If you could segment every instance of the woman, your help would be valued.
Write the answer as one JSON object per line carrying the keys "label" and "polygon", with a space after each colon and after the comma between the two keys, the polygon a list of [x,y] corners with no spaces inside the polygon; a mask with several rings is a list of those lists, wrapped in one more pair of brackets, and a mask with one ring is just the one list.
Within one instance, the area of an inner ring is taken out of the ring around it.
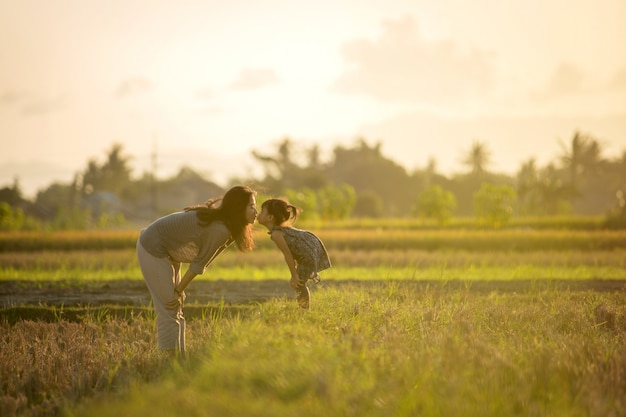
{"label": "woman", "polygon": [[[145,282],[150,292],[156,314],[159,349],[175,355],[177,350],[182,354],[185,350],[185,323],[183,315],[184,290],[197,275],[202,274],[217,256],[225,249],[234,242],[239,250],[243,252],[250,251],[254,246],[252,235],[252,227],[257,215],[255,191],[246,186],[235,186],[230,189],[220,198],[209,200],[203,204],[189,207],[158,219],[141,231],[137,244],[137,255]],[[181,279],[180,270],[180,263],[189,263],[189,268]]]}

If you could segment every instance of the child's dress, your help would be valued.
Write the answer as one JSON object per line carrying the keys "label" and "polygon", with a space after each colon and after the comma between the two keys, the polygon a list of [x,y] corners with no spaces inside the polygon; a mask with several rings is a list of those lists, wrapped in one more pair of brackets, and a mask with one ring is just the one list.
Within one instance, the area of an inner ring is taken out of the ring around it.
{"label": "child's dress", "polygon": [[308,231],[292,227],[273,227],[273,229],[282,231],[286,242],[296,262],[297,272],[301,279],[311,279],[317,283],[321,280],[319,276],[319,272],[331,267],[331,263],[325,247],[319,238],[314,234]]}
{"label": "child's dress", "polygon": [[321,281],[319,274],[320,271],[330,268],[331,264],[328,254],[321,240],[315,235],[308,231],[291,227],[282,227],[276,226],[270,232],[277,230],[282,231],[286,242],[296,262],[296,269],[300,278],[297,287],[295,288],[297,301],[302,308],[309,309],[310,293],[306,283],[310,279],[317,283]]}

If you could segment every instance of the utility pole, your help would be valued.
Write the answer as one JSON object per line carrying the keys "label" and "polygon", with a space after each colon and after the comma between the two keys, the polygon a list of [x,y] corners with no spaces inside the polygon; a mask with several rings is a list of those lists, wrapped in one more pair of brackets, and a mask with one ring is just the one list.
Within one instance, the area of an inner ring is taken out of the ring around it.
{"label": "utility pole", "polygon": [[157,168],[157,141],[156,134],[154,134],[153,145],[153,149],[151,155],[151,208],[152,218],[156,218],[158,214],[158,191]]}

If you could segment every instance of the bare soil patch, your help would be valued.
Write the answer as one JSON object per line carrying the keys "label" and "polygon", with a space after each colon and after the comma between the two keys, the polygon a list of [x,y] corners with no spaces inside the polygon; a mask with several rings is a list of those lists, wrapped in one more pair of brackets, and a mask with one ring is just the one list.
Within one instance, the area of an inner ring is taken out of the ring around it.
{"label": "bare soil patch", "polygon": [[[150,302],[150,294],[144,282],[133,280],[119,280],[115,281],[100,282],[96,284],[73,281],[52,282],[40,281],[35,282],[23,281],[12,281],[0,282],[0,307],[22,305],[43,304],[51,306],[104,305],[147,306]],[[187,290],[187,303],[198,303],[203,304],[211,302],[240,303],[246,303],[264,301],[270,298],[283,296],[291,293],[288,281],[282,280],[250,281],[234,281],[217,280],[213,281],[197,281],[192,283]]]}
{"label": "bare soil patch", "polygon": [[[0,308],[29,305],[63,306],[106,305],[131,306],[139,307],[150,305],[150,295],[143,281],[131,280],[118,280],[94,283],[87,283],[79,281],[0,281]],[[461,290],[483,292],[523,292],[550,289],[578,291],[626,291],[626,280],[612,280],[595,279],[591,280],[522,280],[508,281],[473,281],[469,282],[457,280],[445,281],[396,281],[393,285],[410,286],[417,291],[427,288],[439,288],[443,290]],[[197,280],[192,283],[187,291],[187,304],[203,304],[221,302],[228,304],[241,304],[262,302],[277,297],[293,297],[294,295],[287,280],[237,281],[218,280],[208,281]],[[391,281],[375,280],[345,280],[339,281],[325,280],[318,284],[309,284],[313,293],[325,287],[388,285]]]}
{"label": "bare soil patch", "polygon": [[[138,316],[153,314],[149,292],[143,281],[118,280],[108,282],[88,283],[77,281],[46,282],[36,281],[10,281],[0,282],[0,320],[6,320],[12,324],[22,320],[54,322],[61,320],[73,321],[100,320],[112,318],[128,320]],[[188,290],[185,308],[185,317],[192,320],[217,314],[227,316],[248,311],[257,304],[278,297],[294,298],[294,294],[286,280],[243,281],[228,281],[224,280],[206,281],[193,281]],[[343,287],[389,285],[410,286],[417,292],[425,289],[442,291],[501,292],[523,292],[547,290],[586,291],[608,292],[626,291],[626,280],[566,280],[554,281],[536,280],[496,281],[395,281],[358,280],[324,281],[320,284],[310,284],[312,294],[326,287]]]}
{"label": "bare soil patch", "polygon": [[[108,318],[128,319],[139,315],[152,314],[150,293],[143,281],[129,280],[108,281],[110,282],[89,283],[74,281],[49,282],[13,281],[0,282],[0,319],[6,319],[10,324],[22,320],[34,320],[50,322],[61,320],[74,321],[97,320]],[[256,281],[194,281],[187,291],[187,299],[185,307],[185,316],[190,319],[209,316],[213,314],[229,315],[249,309],[257,303],[273,298],[286,296],[293,297],[293,292],[286,280]]]}

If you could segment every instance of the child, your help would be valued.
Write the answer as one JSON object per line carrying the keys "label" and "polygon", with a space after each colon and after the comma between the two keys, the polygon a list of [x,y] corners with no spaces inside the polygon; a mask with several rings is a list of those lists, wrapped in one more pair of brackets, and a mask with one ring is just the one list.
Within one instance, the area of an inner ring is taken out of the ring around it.
{"label": "child", "polygon": [[304,309],[309,309],[310,299],[310,293],[306,282],[311,278],[316,284],[321,280],[318,272],[332,267],[326,250],[320,239],[311,232],[295,228],[291,225],[295,222],[300,209],[281,199],[269,199],[262,204],[260,213],[257,221],[269,230],[268,234],[282,252],[291,273],[290,285],[296,292],[296,298],[300,307]]}

